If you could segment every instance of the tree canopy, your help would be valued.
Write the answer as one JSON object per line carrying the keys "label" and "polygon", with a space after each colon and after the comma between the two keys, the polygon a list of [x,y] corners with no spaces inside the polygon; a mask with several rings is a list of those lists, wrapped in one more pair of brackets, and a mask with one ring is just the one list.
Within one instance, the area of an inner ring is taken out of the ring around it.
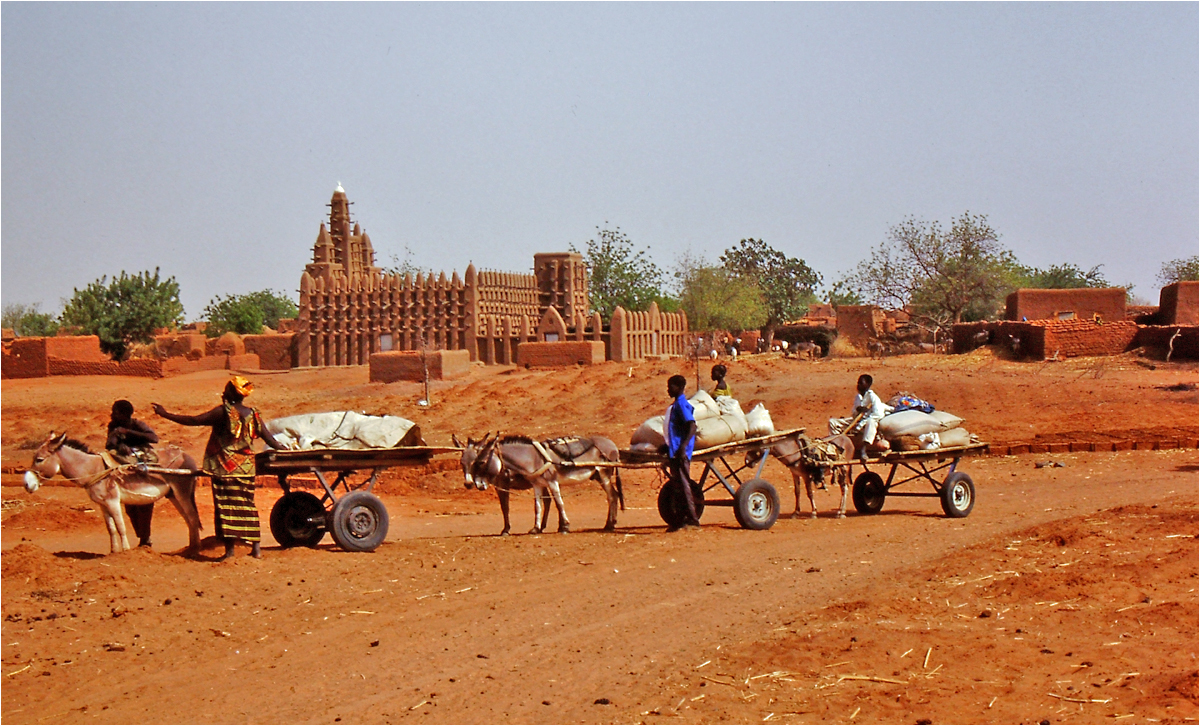
{"label": "tree canopy", "polygon": [[764,334],[768,341],[772,338],[775,326],[804,315],[809,305],[817,300],[815,291],[821,283],[822,276],[813,270],[801,259],[788,257],[782,252],[770,246],[762,240],[750,238],[741,240],[738,244],[728,249],[719,257],[726,270],[736,277],[752,282],[760,289],[766,308],[766,319],[762,325]]}
{"label": "tree canopy", "polygon": [[1035,268],[1023,268],[1023,279],[1019,282],[1020,287],[1039,289],[1105,288],[1113,287],[1100,271],[1101,265],[1097,265],[1086,271],[1074,264],[1066,263],[1051,266],[1045,269]]}
{"label": "tree canopy", "polygon": [[[654,301],[667,310],[676,307],[662,291],[663,272],[648,256],[648,249],[636,250],[630,238],[617,227],[611,230],[597,227],[597,239],[588,240],[583,256],[589,275],[589,290],[592,309],[600,314],[604,321],[610,321],[613,311],[619,306],[629,310],[644,310]],[[577,252],[573,244],[570,249]]]}
{"label": "tree canopy", "polygon": [[55,335],[59,327],[56,317],[49,313],[40,312],[38,302],[31,305],[13,304],[4,306],[2,316],[2,327],[13,330],[15,335],[19,337],[42,337]]}
{"label": "tree canopy", "polygon": [[179,286],[173,276],[162,281],[157,267],[153,273],[143,272],[130,276],[123,271],[109,282],[107,275],[93,282],[82,290],[75,289],[61,316],[62,325],[78,326],[84,334],[98,335],[101,350],[118,360],[124,357],[129,345],[134,342],[150,343],[156,329],[176,326],[182,322],[183,307],[179,299]]}
{"label": "tree canopy", "polygon": [[685,256],[679,263],[675,275],[678,282],[680,308],[686,313],[690,329],[696,331],[725,330],[736,331],[760,328],[767,321],[767,309],[763,294],[755,282],[735,274],[725,267],[712,265],[703,260]]}
{"label": "tree canopy", "polygon": [[230,331],[243,335],[261,333],[264,325],[277,330],[280,318],[295,318],[298,314],[298,308],[287,295],[267,289],[242,295],[219,296],[212,299],[203,312],[204,317],[208,323],[205,332],[208,337],[216,337]]}
{"label": "tree canopy", "polygon": [[1163,263],[1157,276],[1158,284],[1165,286],[1176,282],[1200,280],[1200,256],[1194,255],[1187,258],[1174,259]]}
{"label": "tree canopy", "polygon": [[1022,269],[1011,253],[999,244],[999,236],[988,222],[986,216],[967,213],[952,220],[948,231],[937,222],[929,223],[910,218],[889,229],[888,238],[843,282],[868,302],[890,308],[910,306],[913,312],[942,325],[992,317],[1002,304],[1004,295],[1018,286]]}

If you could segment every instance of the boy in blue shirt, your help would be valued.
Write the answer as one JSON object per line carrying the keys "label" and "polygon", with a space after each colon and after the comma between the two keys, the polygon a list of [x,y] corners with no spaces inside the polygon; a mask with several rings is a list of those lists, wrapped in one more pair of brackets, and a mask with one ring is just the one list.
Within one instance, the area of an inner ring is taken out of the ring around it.
{"label": "boy in blue shirt", "polygon": [[[669,462],[670,480],[673,485],[682,489],[687,514],[683,526],[687,527],[700,526],[693,497],[689,468],[695,442],[696,426],[693,407],[684,394],[687,380],[681,375],[674,375],[668,381],[668,395],[674,400],[665,419],[666,439],[670,458]],[[681,527],[673,526],[667,531],[675,531]]]}

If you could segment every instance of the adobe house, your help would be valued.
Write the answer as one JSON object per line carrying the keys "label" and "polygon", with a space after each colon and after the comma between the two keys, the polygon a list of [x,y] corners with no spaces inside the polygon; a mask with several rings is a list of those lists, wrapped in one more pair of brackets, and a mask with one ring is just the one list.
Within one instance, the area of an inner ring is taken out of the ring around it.
{"label": "adobe house", "polygon": [[1105,322],[1122,321],[1126,319],[1126,290],[1122,288],[1080,288],[1076,289],[1019,289],[1007,296],[1005,319],[1010,321],[1057,320],[1089,320]]}

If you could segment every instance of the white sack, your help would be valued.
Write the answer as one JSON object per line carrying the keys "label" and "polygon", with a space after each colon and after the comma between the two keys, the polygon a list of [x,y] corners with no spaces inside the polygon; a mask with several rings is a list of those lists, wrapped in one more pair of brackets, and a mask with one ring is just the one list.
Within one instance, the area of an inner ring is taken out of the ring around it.
{"label": "white sack", "polygon": [[724,416],[705,419],[696,421],[697,429],[695,449],[704,449],[730,442],[744,440],[746,436],[746,430],[744,426],[745,417]]}
{"label": "white sack", "polygon": [[964,419],[944,411],[936,410],[927,414],[941,422],[946,431],[958,427],[963,423]]}
{"label": "white sack", "polygon": [[303,449],[326,448],[350,449],[391,448],[397,445],[415,424],[411,421],[397,416],[371,416],[352,411],[339,411],[298,415],[265,421],[266,428],[281,443],[290,448]]}
{"label": "white sack", "polygon": [[746,433],[747,437],[752,438],[766,436],[773,434],[775,430],[772,420],[768,411],[762,403],[758,403],[750,412],[744,414],[747,422]]}
{"label": "white sack", "polygon": [[924,434],[945,430],[953,427],[946,426],[938,419],[929,414],[914,410],[908,410],[884,416],[879,422],[878,427],[879,435],[889,440],[904,436],[918,437]]}
{"label": "white sack", "polygon": [[971,436],[964,428],[956,428],[939,434],[941,447],[960,446],[968,445],[973,442]]}
{"label": "white sack", "polygon": [[688,399],[693,406],[694,410],[694,417],[696,421],[719,417],[722,413],[716,401],[705,391],[701,390]]}
{"label": "white sack", "polygon": [[631,446],[649,445],[655,448],[665,445],[664,428],[664,423],[665,417],[661,415],[652,417],[644,422],[634,433],[631,440]]}
{"label": "white sack", "polygon": [[721,417],[731,417],[739,419],[740,423],[740,427],[743,431],[748,430],[748,423],[739,402],[731,396],[717,396],[716,401]]}
{"label": "white sack", "polygon": [[939,448],[942,446],[938,432],[932,432],[919,436],[918,438],[922,450],[931,450]]}

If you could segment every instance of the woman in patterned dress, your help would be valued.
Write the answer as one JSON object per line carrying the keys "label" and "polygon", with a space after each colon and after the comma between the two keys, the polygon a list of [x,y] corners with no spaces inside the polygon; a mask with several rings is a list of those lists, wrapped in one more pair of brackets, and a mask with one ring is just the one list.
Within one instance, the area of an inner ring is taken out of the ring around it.
{"label": "woman in patterned dress", "polygon": [[225,553],[221,560],[228,560],[233,556],[235,541],[241,540],[252,546],[251,556],[261,558],[261,537],[259,517],[254,501],[256,468],[252,446],[255,438],[262,438],[271,448],[285,449],[264,427],[258,411],[244,405],[243,400],[253,391],[253,384],[241,376],[235,376],[226,385],[222,395],[222,404],[205,413],[193,416],[169,413],[158,403],[152,405],[156,415],[185,426],[210,426],[212,431],[205,450],[203,468],[211,476],[215,510],[215,534],[225,543]]}

